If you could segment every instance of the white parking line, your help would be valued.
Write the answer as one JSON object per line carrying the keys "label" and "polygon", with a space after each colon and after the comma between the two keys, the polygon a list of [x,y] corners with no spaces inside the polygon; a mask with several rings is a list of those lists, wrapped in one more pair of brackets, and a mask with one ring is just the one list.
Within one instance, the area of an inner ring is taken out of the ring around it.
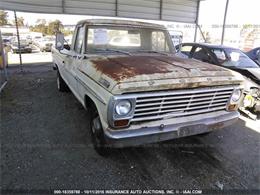
{"label": "white parking line", "polygon": [[260,133],[260,120],[257,120],[255,121],[251,119],[241,115],[240,118],[241,120],[245,121],[246,128],[247,127],[248,127]]}

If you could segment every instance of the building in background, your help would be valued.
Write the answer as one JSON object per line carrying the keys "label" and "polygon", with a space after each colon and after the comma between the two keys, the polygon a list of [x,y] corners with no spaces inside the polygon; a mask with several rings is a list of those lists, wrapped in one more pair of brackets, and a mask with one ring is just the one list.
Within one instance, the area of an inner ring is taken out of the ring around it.
{"label": "building in background", "polygon": [[[16,36],[16,27],[14,26],[1,26],[0,29],[2,33],[3,38],[5,36]],[[19,27],[19,32],[21,35],[25,35],[30,33],[30,31],[28,27]]]}

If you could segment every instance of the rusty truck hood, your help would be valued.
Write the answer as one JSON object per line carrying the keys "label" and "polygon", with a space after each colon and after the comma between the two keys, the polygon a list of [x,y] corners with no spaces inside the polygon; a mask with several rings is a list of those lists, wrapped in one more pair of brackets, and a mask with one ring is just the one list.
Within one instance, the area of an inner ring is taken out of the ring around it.
{"label": "rusty truck hood", "polygon": [[[191,88],[203,86],[208,86],[232,84],[239,84],[242,79],[235,76],[236,73],[221,67],[205,63],[190,59],[184,59],[176,56],[150,55],[135,55],[133,56],[119,56],[91,57],[87,60],[90,62],[92,71],[90,71],[90,76],[114,94],[118,94],[130,92],[135,92],[184,88]],[[80,71],[84,71],[83,65]]]}

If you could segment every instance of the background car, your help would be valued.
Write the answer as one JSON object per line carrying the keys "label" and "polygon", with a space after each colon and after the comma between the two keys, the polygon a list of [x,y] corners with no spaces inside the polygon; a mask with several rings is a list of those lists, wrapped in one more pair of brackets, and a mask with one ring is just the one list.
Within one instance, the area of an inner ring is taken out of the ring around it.
{"label": "background car", "polygon": [[39,46],[39,42],[41,41],[43,37],[41,36],[37,36],[37,35],[33,37],[32,38],[32,44],[36,46]]}
{"label": "background car", "polygon": [[10,36],[2,36],[2,38],[4,46],[9,46],[11,43],[12,37]]}
{"label": "background car", "polygon": [[192,58],[198,60],[216,65],[223,66],[230,69],[240,73],[244,76],[246,80],[245,85],[245,92],[244,107],[248,108],[253,110],[253,112],[259,115],[260,111],[260,68],[257,64],[241,51],[238,49],[221,45],[214,45],[202,43],[183,43],[183,44],[176,46],[176,50],[183,55],[189,58]]}
{"label": "background car", "polygon": [[233,70],[236,71],[249,78],[259,85],[260,85],[260,77],[259,73],[260,69],[259,66],[240,50],[235,48],[219,45],[214,45],[202,43],[183,43],[180,48],[180,45],[176,46],[176,50],[180,52],[189,58],[191,58],[199,60],[205,62],[225,67]]}
{"label": "background car", "polygon": [[20,50],[19,48],[18,41],[16,37],[12,40],[10,47],[11,47],[11,52],[14,53],[19,53],[21,50],[21,53],[31,53],[32,51],[32,49],[30,45],[27,40],[27,39],[20,38]]}
{"label": "background car", "polygon": [[55,38],[50,36],[46,36],[46,37],[41,38],[43,39],[39,39],[36,46],[39,47],[40,51],[45,52],[50,52],[53,45],[54,47],[55,43]]}
{"label": "background car", "polygon": [[258,48],[255,48],[247,52],[246,53],[246,54],[249,58],[253,60],[259,65],[260,65],[260,47],[256,47]]}
{"label": "background car", "polygon": [[30,35],[26,35],[27,42],[30,44],[32,44],[33,43],[32,38],[32,36]]}

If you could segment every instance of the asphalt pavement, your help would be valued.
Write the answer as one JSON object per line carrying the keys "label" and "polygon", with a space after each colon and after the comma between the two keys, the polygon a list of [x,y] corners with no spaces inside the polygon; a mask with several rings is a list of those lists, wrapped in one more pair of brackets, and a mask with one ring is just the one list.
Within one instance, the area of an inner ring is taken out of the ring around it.
{"label": "asphalt pavement", "polygon": [[251,120],[243,117],[234,125],[214,132],[206,136],[195,136],[173,140],[161,143],[132,148],[119,149],[112,152],[110,156],[106,157],[99,156],[92,147],[90,136],[89,117],[84,109],[71,93],[59,93],[56,86],[56,73],[50,65],[31,66],[24,66],[22,73],[19,67],[14,66],[9,68],[9,81],[1,96],[1,187],[2,193],[10,193],[29,192],[26,194],[41,193],[57,189],[176,189],[205,189],[221,191],[237,189],[246,194],[260,192],[260,153],[260,122]]}

